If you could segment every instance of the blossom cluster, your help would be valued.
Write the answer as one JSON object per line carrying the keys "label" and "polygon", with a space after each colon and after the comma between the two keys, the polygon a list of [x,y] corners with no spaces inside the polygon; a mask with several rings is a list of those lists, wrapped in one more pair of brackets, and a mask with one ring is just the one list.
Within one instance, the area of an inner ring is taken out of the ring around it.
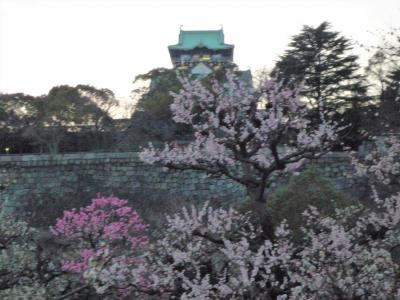
{"label": "blossom cluster", "polygon": [[179,93],[172,93],[174,100],[171,109],[175,122],[189,124],[194,130],[194,140],[185,146],[174,143],[168,144],[161,150],[156,149],[150,144],[148,148],[143,150],[140,155],[142,160],[151,164],[157,164],[176,169],[192,169],[203,170],[213,174],[224,175],[246,186],[258,187],[262,192],[268,184],[270,175],[275,172],[293,172],[300,166],[299,162],[307,158],[314,158],[329,150],[336,139],[337,128],[334,123],[323,120],[316,126],[311,126],[308,116],[310,111],[305,102],[300,99],[301,87],[290,89],[271,79],[267,79],[256,89],[252,88],[232,72],[227,72],[225,83],[214,81],[211,89],[207,88],[197,79],[180,78],[182,89]]}
{"label": "blossom cluster", "polygon": [[400,140],[397,136],[392,136],[384,139],[384,147],[378,147],[378,145],[368,153],[365,157],[361,159],[353,155],[352,158],[353,165],[356,167],[357,175],[364,175],[368,174],[372,175],[380,182],[387,185],[392,184],[398,182],[398,176],[400,173],[400,164],[399,160],[400,156]]}
{"label": "blossom cluster", "polygon": [[[139,255],[144,251],[148,244],[148,239],[145,233],[147,226],[136,211],[128,205],[126,200],[122,200],[116,197],[104,197],[98,196],[91,204],[77,211],[74,209],[70,211],[65,211],[63,217],[58,219],[55,226],[51,228],[52,233],[57,237],[61,238],[65,241],[70,243],[73,255],[78,254],[73,260],[69,259],[64,261],[62,267],[64,271],[80,274],[83,278],[85,274],[90,268],[90,264],[101,263],[101,276],[105,276],[106,273],[115,273],[117,264],[126,264],[133,265],[140,262]],[[125,289],[120,285],[118,280],[115,280],[112,285],[121,288],[120,293]]]}
{"label": "blossom cluster", "polygon": [[[161,298],[174,299],[277,299],[281,300],[344,299],[400,299],[400,267],[396,251],[400,246],[400,193],[382,199],[373,188],[375,207],[353,206],[337,210],[334,216],[323,216],[313,206],[303,213],[306,221],[302,227],[303,237],[299,240],[291,240],[291,230],[283,223],[275,227],[275,238],[271,239],[262,238],[262,230],[251,221],[251,215],[241,213],[232,209],[213,208],[206,204],[200,210],[194,207],[190,210],[183,208],[181,212],[167,218],[167,224],[164,237],[149,246],[148,250],[142,257],[141,264],[123,266],[125,278],[133,288],[131,292],[136,295],[157,295]],[[361,169],[371,171],[379,179],[396,173],[396,159],[389,168],[383,161],[398,158],[398,146],[391,146],[385,156],[379,156]],[[95,271],[91,273],[100,287],[112,280],[112,276],[100,278]],[[363,166],[358,160],[357,167]]]}
{"label": "blossom cluster", "polygon": [[[167,218],[162,238],[150,242],[146,234],[147,226],[127,201],[114,197],[98,197],[85,207],[64,212],[51,229],[55,238],[63,241],[61,266],[40,257],[44,249],[31,243],[31,233],[23,223],[4,223],[0,223],[0,265],[5,272],[0,273],[0,297],[3,285],[9,294],[16,287],[28,282],[27,289],[32,292],[37,286],[37,295],[49,295],[50,281],[67,276],[77,279],[63,284],[60,299],[72,296],[99,294],[102,299],[153,299],[226,299],[329,300],[349,299],[400,300],[400,265],[397,253],[400,248],[400,192],[382,198],[373,186],[372,191],[375,207],[353,206],[337,210],[335,215],[325,216],[312,206],[304,212],[305,222],[302,227],[302,237],[295,239],[285,222],[272,228],[275,234],[266,237],[264,228],[252,219],[255,215],[231,209],[215,208],[206,203],[203,207],[184,208],[179,212]],[[195,140],[187,145],[166,145],[164,150],[146,149],[141,154],[142,160],[180,169],[191,168],[229,177],[247,186],[263,192],[271,172],[292,172],[297,170],[307,158],[316,157],[328,149],[336,137],[335,126],[324,121],[319,126],[310,127],[307,118],[307,107],[299,98],[299,89],[289,90],[272,81],[266,81],[255,92],[228,71],[225,84],[214,82],[212,90],[205,89],[200,82],[182,78],[183,90],[174,95],[175,101],[171,108],[176,121],[192,125],[195,130]],[[393,183],[399,173],[400,142],[390,138],[385,152],[373,152],[362,160],[354,161],[359,174],[369,173],[385,184]],[[15,271],[7,260],[11,254],[16,267]],[[261,210],[263,203],[256,202]]]}
{"label": "blossom cluster", "polygon": [[304,213],[307,221],[303,228],[304,238],[301,243],[293,243],[290,238],[291,232],[284,223],[276,227],[276,240],[260,240],[261,229],[252,225],[249,215],[230,209],[214,209],[207,204],[199,209],[183,210],[168,219],[165,236],[151,245],[143,256],[140,264],[116,264],[114,273],[102,274],[100,262],[92,264],[87,275],[101,294],[104,286],[109,286],[118,279],[131,287],[131,295],[157,295],[162,299],[337,299],[398,299],[400,292],[399,264],[393,259],[391,251],[400,245],[399,231],[400,215],[400,196],[397,195],[380,203],[381,209],[380,213],[365,211],[359,207],[352,207],[337,211],[337,217],[324,217],[313,207]]}

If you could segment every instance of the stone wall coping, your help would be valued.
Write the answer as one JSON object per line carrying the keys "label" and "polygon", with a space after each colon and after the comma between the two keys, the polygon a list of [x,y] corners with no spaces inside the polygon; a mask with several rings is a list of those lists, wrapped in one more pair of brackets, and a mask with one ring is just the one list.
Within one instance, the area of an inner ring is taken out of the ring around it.
{"label": "stone wall coping", "polygon": [[[45,163],[47,165],[70,164],[68,163],[77,164],[84,162],[90,163],[90,161],[97,162],[106,162],[111,159],[115,161],[121,160],[135,162],[140,162],[139,156],[139,152],[104,152],[100,153],[88,152],[82,152],[78,153],[71,153],[51,155],[49,154],[24,154],[20,155],[16,154],[0,155],[0,167],[6,165],[28,165],[32,164],[35,165]],[[348,153],[342,152],[331,152],[317,159],[320,162],[334,160],[348,160],[350,157]]]}
{"label": "stone wall coping", "polygon": [[91,160],[120,159],[128,159],[134,161],[139,161],[139,157],[137,152],[109,152],[99,153],[83,152],[81,153],[72,153],[51,155],[49,154],[24,154],[20,155],[16,154],[4,155],[0,155],[0,166],[4,164],[17,163],[43,162],[48,162],[51,164],[58,164],[59,162],[72,161]]}

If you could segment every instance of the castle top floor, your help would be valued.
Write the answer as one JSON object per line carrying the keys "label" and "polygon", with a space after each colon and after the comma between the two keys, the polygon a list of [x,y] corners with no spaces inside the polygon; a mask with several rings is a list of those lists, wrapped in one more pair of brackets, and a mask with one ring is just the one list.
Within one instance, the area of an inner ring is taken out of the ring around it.
{"label": "castle top floor", "polygon": [[172,63],[174,67],[187,66],[191,67],[196,65],[199,63],[205,63],[210,66],[228,62],[233,62],[233,55],[234,45],[229,44],[225,44],[223,29],[219,30],[193,31],[180,30],[179,39],[178,44],[168,46],[169,51]]}

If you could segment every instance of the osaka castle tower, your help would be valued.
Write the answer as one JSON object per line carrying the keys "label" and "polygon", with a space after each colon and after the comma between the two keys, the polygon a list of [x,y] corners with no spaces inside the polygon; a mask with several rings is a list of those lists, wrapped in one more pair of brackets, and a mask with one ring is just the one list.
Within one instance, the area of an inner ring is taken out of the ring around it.
{"label": "osaka castle tower", "polygon": [[179,39],[178,44],[168,46],[171,59],[174,68],[190,69],[190,72],[195,75],[205,76],[213,72],[213,69],[219,65],[233,63],[233,55],[234,45],[224,43],[224,34],[222,29],[219,30],[193,31],[180,30]]}

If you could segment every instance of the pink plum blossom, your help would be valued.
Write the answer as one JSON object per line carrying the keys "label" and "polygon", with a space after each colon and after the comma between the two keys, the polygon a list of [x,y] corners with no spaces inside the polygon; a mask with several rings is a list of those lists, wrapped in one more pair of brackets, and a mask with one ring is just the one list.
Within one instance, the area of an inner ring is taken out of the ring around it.
{"label": "pink plum blossom", "polygon": [[[64,212],[63,216],[56,221],[56,225],[51,228],[51,232],[57,237],[65,241],[70,243],[72,257],[65,260],[63,263],[62,270],[78,274],[84,279],[89,270],[92,263],[102,267],[97,271],[103,274],[110,273],[118,273],[122,278],[121,268],[115,266],[132,265],[137,264],[141,261],[140,256],[148,245],[148,237],[145,235],[147,226],[134,209],[128,206],[128,202],[115,197],[102,197],[98,194],[97,198],[93,199],[91,204],[78,210],[74,209]],[[120,291],[126,291],[126,286],[121,287],[118,281],[114,281],[113,286],[118,287]]]}

